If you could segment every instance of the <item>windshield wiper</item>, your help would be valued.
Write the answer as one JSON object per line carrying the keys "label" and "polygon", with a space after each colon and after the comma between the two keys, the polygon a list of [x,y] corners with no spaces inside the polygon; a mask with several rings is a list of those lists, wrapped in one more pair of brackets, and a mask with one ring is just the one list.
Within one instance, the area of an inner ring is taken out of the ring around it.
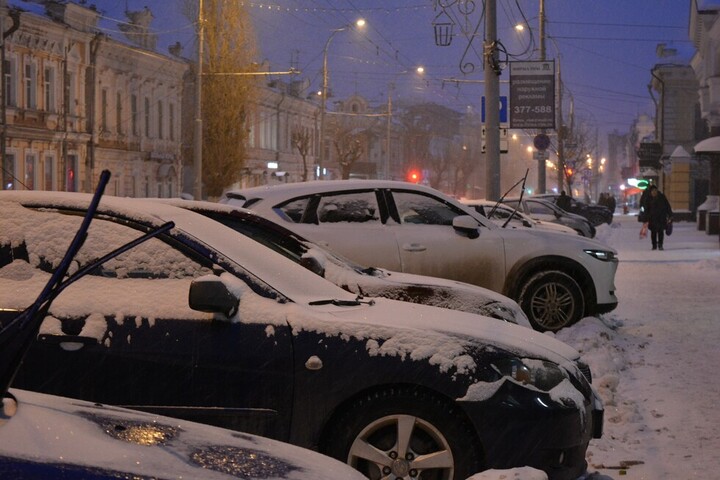
{"label": "windshield wiper", "polygon": [[314,306],[331,304],[337,306],[358,306],[362,304],[366,304],[371,306],[375,304],[375,300],[371,299],[366,301],[364,300],[362,295],[358,295],[355,300],[350,300],[330,299],[320,300],[309,302],[309,305]]}

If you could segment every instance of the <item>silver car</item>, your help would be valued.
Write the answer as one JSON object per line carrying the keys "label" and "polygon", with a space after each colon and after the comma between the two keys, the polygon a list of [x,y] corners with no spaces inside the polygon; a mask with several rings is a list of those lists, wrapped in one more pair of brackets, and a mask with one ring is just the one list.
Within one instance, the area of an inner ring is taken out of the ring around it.
{"label": "silver car", "polygon": [[554,202],[544,199],[529,197],[523,198],[507,198],[502,201],[507,205],[513,207],[535,219],[542,221],[556,223],[570,227],[585,237],[594,238],[597,229],[584,217],[566,211],[557,206]]}
{"label": "silver car", "polygon": [[157,199],[156,201],[167,203],[205,215],[283,255],[346,290],[363,296],[388,298],[473,313],[532,328],[526,315],[515,301],[492,290],[462,282],[440,278],[393,271],[373,266],[363,266],[337,253],[306,239],[294,232],[247,209],[215,203],[174,199]]}
{"label": "silver car", "polygon": [[516,300],[524,310],[534,328],[541,330],[556,330],[572,324],[584,316],[612,311],[617,305],[614,282],[617,260],[615,250],[599,242],[577,236],[551,234],[547,232],[502,229],[472,209],[433,189],[420,185],[402,182],[367,180],[317,181],[227,192],[220,201],[252,209],[269,219],[280,219],[291,229],[358,262],[409,273],[441,277],[470,283],[494,290]]}

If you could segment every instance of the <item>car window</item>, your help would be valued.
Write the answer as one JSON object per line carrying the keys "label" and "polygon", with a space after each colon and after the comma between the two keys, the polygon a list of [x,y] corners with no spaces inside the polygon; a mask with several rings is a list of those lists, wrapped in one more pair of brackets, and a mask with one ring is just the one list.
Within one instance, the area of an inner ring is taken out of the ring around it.
{"label": "car window", "polygon": [[533,214],[554,215],[554,211],[547,205],[540,202],[530,201],[532,200],[527,200],[526,203],[529,213]]}
{"label": "car window", "polygon": [[344,194],[337,194],[323,195],[320,199],[317,210],[317,218],[319,223],[338,223],[342,222],[365,223],[380,223],[379,209],[376,195],[374,191],[368,191],[364,192],[356,192]]}
{"label": "car window", "polygon": [[393,196],[400,219],[401,223],[436,225],[452,225],[452,220],[457,216],[466,214],[452,206],[433,197],[413,192],[402,192],[394,191]]}
{"label": "car window", "polygon": [[277,207],[277,209],[285,215],[285,217],[295,223],[301,223],[303,220],[303,214],[306,209],[310,199],[310,197],[303,197],[305,198],[296,199],[286,203]]}
{"label": "car window", "polygon": [[[83,318],[93,314],[103,317],[116,317],[121,324],[123,319],[150,313],[157,317],[191,318],[195,316],[187,304],[187,294],[191,279],[213,273],[210,262],[187,254],[158,238],[154,238],[114,258],[81,279],[68,289],[68,293],[53,304],[51,314],[56,318]],[[0,308],[24,308],[32,302],[53,270],[57,267],[71,236],[82,220],[82,216],[47,210],[42,211],[19,208],[13,215],[0,217],[0,226],[7,234],[6,238],[15,248],[9,249],[3,244],[0,255]],[[144,232],[128,225],[98,218],[93,221],[84,244],[77,256],[73,269],[81,268],[131,240],[140,237]],[[132,302],[121,302],[122,298],[132,298]]]}

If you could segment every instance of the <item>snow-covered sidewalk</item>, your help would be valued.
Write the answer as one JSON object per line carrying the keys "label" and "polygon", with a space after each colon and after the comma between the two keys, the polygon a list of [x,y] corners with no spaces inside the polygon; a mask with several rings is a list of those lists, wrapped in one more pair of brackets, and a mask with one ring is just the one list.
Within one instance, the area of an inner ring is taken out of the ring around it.
{"label": "snow-covered sidewalk", "polygon": [[557,337],[581,351],[593,370],[594,383],[605,403],[605,431],[602,439],[592,441],[588,453],[588,480],[720,478],[720,410],[714,409],[720,394],[720,378],[717,374],[720,364],[720,244],[717,236],[698,231],[695,223],[684,222],[675,224],[673,235],[665,239],[665,251],[652,251],[649,238],[639,240],[640,225],[634,216],[616,216],[612,225],[599,227],[598,238],[618,250],[620,261],[616,281],[619,306],[615,311],[597,318],[589,317],[572,327],[558,333]]}
{"label": "snow-covered sidewalk", "polygon": [[[715,408],[720,395],[720,296],[720,243],[717,236],[698,231],[695,223],[676,223],[672,236],[665,239],[665,251],[652,251],[649,238],[639,239],[640,225],[633,215],[616,216],[613,224],[599,227],[597,238],[618,250],[620,261],[615,282],[620,303],[615,311],[599,317],[588,317],[556,334],[558,338],[580,350],[592,369],[595,384],[605,404],[605,430],[603,438],[591,441],[588,451],[588,474],[581,480],[659,480],[720,479],[720,410]],[[473,475],[472,480],[546,480],[546,474],[528,467],[509,470],[493,470]]]}

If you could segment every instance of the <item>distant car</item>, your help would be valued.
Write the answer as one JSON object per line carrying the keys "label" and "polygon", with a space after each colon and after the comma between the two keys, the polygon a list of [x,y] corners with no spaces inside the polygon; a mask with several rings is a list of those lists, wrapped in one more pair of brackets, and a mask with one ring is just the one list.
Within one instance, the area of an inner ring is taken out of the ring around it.
{"label": "distant car", "polygon": [[[69,272],[87,273],[61,293],[49,308],[12,385],[18,388],[127,407],[262,435],[315,449],[350,464],[369,478],[428,478],[463,479],[480,470],[531,466],[545,471],[552,480],[577,479],[586,469],[585,455],[590,438],[601,436],[603,409],[578,352],[555,338],[506,322],[468,313],[381,298],[367,298],[343,290],[300,265],[211,219],[185,209],[145,200],[104,196]],[[45,286],[90,203],[87,195],[55,192],[1,191],[0,202],[0,310],[24,309]],[[95,263],[113,250],[121,253],[96,269]],[[126,246],[153,234],[148,241],[130,248]],[[185,448],[179,438],[172,446]]]}
{"label": "distant car", "polygon": [[362,264],[372,264],[393,270],[458,280],[491,289],[516,300],[528,317],[534,328],[541,330],[557,330],[572,324],[584,316],[608,312],[616,307],[614,277],[617,266],[616,251],[602,243],[572,235],[559,235],[532,229],[502,229],[476,211],[433,189],[412,183],[375,180],[343,180],[295,183],[227,192],[221,202],[249,208],[272,220],[282,220],[289,228]]}
{"label": "distant car", "polygon": [[532,328],[525,314],[514,300],[488,289],[457,281],[391,271],[382,268],[362,266],[303,237],[280,225],[243,208],[215,203],[172,199],[161,199],[160,201],[191,210],[216,220],[238,232],[268,247],[316,273],[346,290],[364,296],[381,297],[463,311],[494,318]]}
{"label": "distant car", "polygon": [[466,199],[461,199],[461,203],[473,208],[481,214],[487,217],[498,225],[505,228],[533,228],[560,233],[568,233],[574,235],[579,235],[579,233],[571,228],[561,224],[534,219],[520,211],[502,203],[486,200],[478,199],[474,200]]}
{"label": "distant car", "polygon": [[590,238],[594,238],[596,234],[596,229],[588,220],[581,216],[566,211],[557,206],[552,200],[529,197],[523,197],[521,201],[519,197],[510,197],[503,199],[503,203],[513,208],[516,208],[532,218],[540,221],[557,223],[571,228],[583,236]]}
{"label": "distant car", "polygon": [[[601,205],[595,205],[582,202],[570,196],[570,207],[569,212],[579,215],[587,219],[595,227],[606,223],[611,224],[613,220],[613,213],[608,207]],[[529,198],[541,198],[551,200],[554,204],[559,195],[550,193],[551,194],[539,194],[533,195]]]}
{"label": "distant car", "polygon": [[[51,304],[63,290],[87,274],[91,270],[69,270],[90,224],[90,220],[80,227],[66,252],[57,251],[62,257],[50,275],[41,275],[46,280],[34,301],[23,310],[3,309],[4,315],[0,320],[0,478],[11,480],[63,479],[72,480],[183,478],[264,480],[269,478],[305,480],[362,479],[366,477],[341,462],[302,448],[247,434],[97,403],[8,388],[25,357],[29,343],[33,342]],[[3,279],[23,277],[17,268],[21,264],[13,262],[14,266],[2,268]],[[51,376],[64,367],[47,363],[46,372]],[[92,264],[97,267],[110,260],[109,256]],[[16,234],[5,222],[3,233]],[[70,229],[65,234],[72,235],[74,230]],[[23,245],[15,245],[20,252]],[[65,239],[52,239],[64,243]]]}

